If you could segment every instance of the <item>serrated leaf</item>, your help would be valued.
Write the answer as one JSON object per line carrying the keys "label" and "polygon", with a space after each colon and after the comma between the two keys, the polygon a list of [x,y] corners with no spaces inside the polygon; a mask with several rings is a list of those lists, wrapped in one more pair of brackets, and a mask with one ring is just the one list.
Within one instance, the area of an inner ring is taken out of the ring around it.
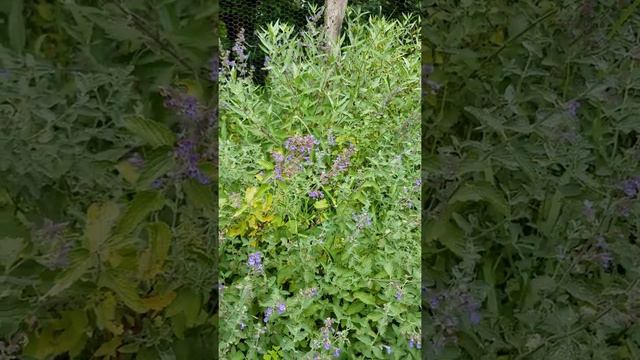
{"label": "serrated leaf", "polygon": [[466,111],[478,120],[482,125],[486,126],[499,133],[502,133],[504,130],[503,122],[501,119],[484,109],[472,107],[467,105],[464,109]]}
{"label": "serrated leaf", "polygon": [[356,292],[352,295],[361,301],[366,304],[371,305],[375,305],[376,303],[376,297],[368,293],[362,292]]}
{"label": "serrated leaf", "polygon": [[176,140],[175,135],[172,131],[162,124],[139,116],[131,117],[126,119],[124,125],[129,131],[143,139],[145,142],[153,147],[166,146],[172,146]]}
{"label": "serrated leaf", "polygon": [[137,194],[128,207],[125,213],[118,224],[115,233],[120,234],[126,234],[130,232],[148,216],[151,212],[159,210],[164,206],[164,198],[160,192],[154,191],[145,191]]}

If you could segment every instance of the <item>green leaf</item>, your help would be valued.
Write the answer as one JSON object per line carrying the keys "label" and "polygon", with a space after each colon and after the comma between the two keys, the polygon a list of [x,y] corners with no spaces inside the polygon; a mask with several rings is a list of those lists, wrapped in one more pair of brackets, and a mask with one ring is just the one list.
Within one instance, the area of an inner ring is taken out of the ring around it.
{"label": "green leaf", "polygon": [[192,290],[187,288],[184,288],[179,291],[177,298],[166,308],[166,315],[170,317],[175,317],[181,314],[183,314],[185,318],[185,325],[188,327],[195,325],[197,319],[201,309],[202,301],[201,296]]}
{"label": "green leaf", "polygon": [[115,355],[118,347],[122,344],[122,337],[116,336],[110,340],[102,344],[96,351],[93,355],[95,357],[99,357],[106,356],[111,357]]}
{"label": "green leaf", "polygon": [[91,257],[90,259],[89,254],[86,250],[77,252],[77,256],[75,256],[67,270],[65,271],[56,278],[54,285],[43,297],[52,297],[57,295],[69,287],[87,272],[93,263]]}
{"label": "green leaf", "polygon": [[164,206],[164,198],[161,193],[154,191],[145,191],[137,194],[127,209],[117,226],[115,233],[118,234],[126,234],[134,230],[136,226],[142,222],[151,212],[159,210]]}
{"label": "green leaf", "polygon": [[148,190],[155,180],[160,178],[174,168],[175,168],[175,160],[169,151],[164,151],[163,148],[158,150],[157,154],[148,161],[147,160],[137,180],[137,186],[139,190]]}
{"label": "green leaf", "polygon": [[143,139],[147,143],[153,147],[166,146],[172,146],[176,140],[175,135],[172,131],[162,124],[139,116],[131,117],[126,119],[124,125],[129,131]]}
{"label": "green leaf", "polygon": [[87,212],[87,221],[85,233],[88,243],[88,248],[91,253],[95,253],[99,248],[109,237],[113,226],[116,222],[120,213],[120,209],[116,203],[110,201],[101,205],[96,203],[91,204]]}
{"label": "green leaf", "polygon": [[20,252],[22,251],[25,245],[24,243],[24,239],[20,237],[4,237],[0,239],[0,264],[4,266],[6,270],[17,260],[18,260]]}
{"label": "green leaf", "polygon": [[197,208],[207,211],[212,216],[215,210],[214,205],[214,196],[211,187],[206,185],[201,184],[194,180],[190,180],[185,182],[183,188],[188,200]]}
{"label": "green leaf", "polygon": [[370,305],[375,305],[376,303],[376,297],[368,293],[362,292],[356,292],[352,295],[356,298],[360,300],[364,303]]}
{"label": "green leaf", "polygon": [[458,227],[450,223],[449,218],[445,216],[442,216],[434,220],[429,221],[426,227],[427,231],[426,240],[428,242],[435,240],[439,240],[444,246],[455,254],[461,257],[464,256],[465,243],[464,242],[464,234]]}
{"label": "green leaf", "polygon": [[506,216],[509,211],[506,201],[500,192],[498,192],[490,183],[482,181],[484,182],[469,183],[465,183],[452,197],[449,201],[450,204],[454,204],[458,202],[479,201],[486,201],[492,205],[497,211]]}
{"label": "green leaf", "polygon": [[467,106],[463,108],[466,111],[478,120],[482,125],[486,126],[499,133],[502,133],[504,130],[503,121],[489,112],[483,109],[477,108],[471,106]]}
{"label": "green leaf", "polygon": [[98,328],[103,330],[105,329],[111,332],[115,335],[121,335],[123,332],[123,325],[116,322],[116,312],[117,300],[112,292],[106,292],[105,297],[98,305],[94,307],[94,311],[96,316],[96,324]]}
{"label": "green leaf", "polygon": [[158,223],[150,224],[147,228],[148,233],[149,245],[142,257],[146,259],[146,261],[140,261],[140,268],[143,279],[150,279],[163,271],[164,261],[165,261],[170,249],[172,234],[170,227],[164,223],[160,222]]}
{"label": "green leaf", "polygon": [[117,270],[111,270],[101,274],[99,281],[99,286],[108,288],[118,295],[119,299],[124,302],[124,304],[132,310],[138,313],[145,313],[147,310],[137,291],[137,285],[133,281],[129,275],[115,271]]}
{"label": "green leaf", "polygon": [[8,34],[11,47],[20,54],[25,47],[26,39],[26,30],[24,16],[24,0],[12,0],[10,13],[8,17]]}
{"label": "green leaf", "polygon": [[325,209],[329,207],[329,205],[326,199],[323,199],[314,203],[314,207],[319,210]]}
{"label": "green leaf", "polygon": [[117,164],[115,167],[125,180],[131,184],[135,184],[140,175],[139,170],[132,164],[128,160],[124,160]]}
{"label": "green leaf", "polygon": [[348,315],[352,315],[360,312],[365,308],[365,304],[362,302],[354,302],[350,304],[345,311],[345,314]]}

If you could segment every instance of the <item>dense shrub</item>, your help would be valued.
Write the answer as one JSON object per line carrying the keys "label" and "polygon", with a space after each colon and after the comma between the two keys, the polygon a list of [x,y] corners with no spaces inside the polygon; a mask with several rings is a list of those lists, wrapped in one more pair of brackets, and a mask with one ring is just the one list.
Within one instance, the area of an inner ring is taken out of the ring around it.
{"label": "dense shrub", "polygon": [[425,63],[424,162],[426,220],[423,247],[426,256],[423,265],[425,308],[428,314],[423,332],[428,359],[634,359],[640,358],[639,295],[640,249],[638,243],[640,205],[638,199],[640,108],[640,86],[638,29],[640,25],[639,1],[555,1],[551,2],[467,1],[455,5],[449,1],[430,1],[422,55]]}
{"label": "dense shrub", "polygon": [[[291,26],[275,22],[258,35],[269,59],[266,65],[269,75],[263,88],[252,83],[244,63],[224,61],[220,87],[220,206],[221,247],[220,276],[224,286],[221,305],[220,355],[228,359],[257,358],[269,352],[268,358],[383,358],[389,351],[391,358],[404,359],[418,356],[419,336],[419,188],[420,161],[419,142],[420,80],[419,27],[414,19],[391,21],[378,18],[367,20],[359,13],[349,12],[348,45],[331,54],[324,51],[322,37],[313,19],[297,37]],[[232,48],[236,59],[247,57],[241,41]]]}

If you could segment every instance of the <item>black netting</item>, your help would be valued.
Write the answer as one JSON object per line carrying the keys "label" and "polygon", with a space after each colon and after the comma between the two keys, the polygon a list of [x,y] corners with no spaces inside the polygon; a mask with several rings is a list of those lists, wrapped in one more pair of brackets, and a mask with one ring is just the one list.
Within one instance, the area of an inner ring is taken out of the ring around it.
{"label": "black netting", "polygon": [[[302,29],[305,25],[309,16],[307,4],[313,4],[319,7],[324,5],[324,0],[220,0],[220,18],[221,22],[220,39],[224,49],[230,49],[241,30],[244,29],[245,42],[250,54],[249,62],[255,69],[254,78],[259,83],[263,83],[266,74],[262,68],[265,56],[259,46],[256,32],[267,24],[276,20],[294,25],[296,29]],[[348,6],[356,6],[373,15],[384,16],[388,18],[399,18],[406,14],[420,14],[421,0],[349,0]]]}

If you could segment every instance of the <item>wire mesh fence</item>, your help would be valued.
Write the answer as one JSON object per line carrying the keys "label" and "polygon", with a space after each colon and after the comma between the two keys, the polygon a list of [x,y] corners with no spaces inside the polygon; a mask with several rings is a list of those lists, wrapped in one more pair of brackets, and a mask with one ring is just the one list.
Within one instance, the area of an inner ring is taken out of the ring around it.
{"label": "wire mesh fence", "polygon": [[[309,5],[324,6],[324,0],[220,0],[220,27],[219,31],[221,44],[226,49],[230,49],[237,38],[242,32],[249,55],[248,63],[256,70],[253,74],[255,82],[262,84],[266,76],[266,72],[262,68],[265,59],[265,55],[260,48],[256,32],[271,22],[277,21],[293,25],[297,31],[305,27],[309,13]],[[358,7],[365,12],[375,16],[383,16],[389,18],[399,18],[405,15],[419,15],[421,6],[421,0],[350,0],[347,6]]]}

